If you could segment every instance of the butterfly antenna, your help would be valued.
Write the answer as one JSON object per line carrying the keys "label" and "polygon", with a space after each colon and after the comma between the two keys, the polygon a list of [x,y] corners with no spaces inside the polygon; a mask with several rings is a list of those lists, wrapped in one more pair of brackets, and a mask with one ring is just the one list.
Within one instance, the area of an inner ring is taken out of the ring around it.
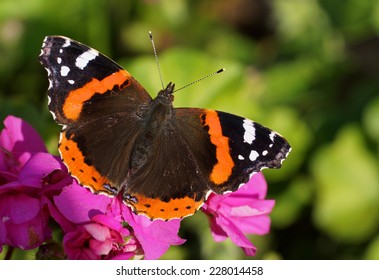
{"label": "butterfly antenna", "polygon": [[173,91],[176,92],[183,89],[188,87],[194,84],[203,80],[212,76],[223,72],[224,70],[225,72],[225,68],[221,68],[223,69],[219,69],[219,70],[205,76],[190,83],[175,90]]}
{"label": "butterfly antenna", "polygon": [[164,88],[164,84],[161,71],[159,62],[156,50],[155,44],[153,38],[152,32],[150,30],[149,33],[150,40],[152,44],[153,49],[156,62],[159,74],[162,87],[163,90]]}

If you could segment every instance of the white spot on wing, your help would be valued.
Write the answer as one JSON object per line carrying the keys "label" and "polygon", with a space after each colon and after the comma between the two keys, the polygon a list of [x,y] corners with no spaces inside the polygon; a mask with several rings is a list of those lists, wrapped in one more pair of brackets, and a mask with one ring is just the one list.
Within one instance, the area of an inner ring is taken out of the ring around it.
{"label": "white spot on wing", "polygon": [[269,136],[272,142],[274,142],[274,138],[276,134],[276,133],[272,131]]}
{"label": "white spot on wing", "polygon": [[245,131],[244,136],[244,142],[250,144],[255,140],[255,129],[254,124],[251,120],[245,119],[244,120],[243,127]]}
{"label": "white spot on wing", "polygon": [[62,60],[59,56],[57,59],[57,63],[60,64],[61,64]]}
{"label": "white spot on wing", "polygon": [[61,76],[67,76],[70,71],[70,68],[66,66],[62,66],[60,72]]}
{"label": "white spot on wing", "polygon": [[266,151],[265,149],[262,153],[263,156],[266,156],[268,153],[267,149]]}
{"label": "white spot on wing", "polygon": [[259,154],[254,150],[252,150],[249,156],[249,159],[252,161],[254,161],[258,158]]}
{"label": "white spot on wing", "polygon": [[244,160],[245,159],[242,155],[238,155],[238,159],[240,160]]}
{"label": "white spot on wing", "polygon": [[70,46],[71,42],[70,39],[66,38],[65,42],[62,46],[62,48],[64,48]]}
{"label": "white spot on wing", "polygon": [[79,68],[83,70],[91,60],[95,59],[99,54],[96,50],[92,49],[91,49],[87,51],[86,51],[76,58],[75,65]]}
{"label": "white spot on wing", "polygon": [[75,81],[70,79],[69,81],[68,79],[68,83],[73,84],[75,83]]}

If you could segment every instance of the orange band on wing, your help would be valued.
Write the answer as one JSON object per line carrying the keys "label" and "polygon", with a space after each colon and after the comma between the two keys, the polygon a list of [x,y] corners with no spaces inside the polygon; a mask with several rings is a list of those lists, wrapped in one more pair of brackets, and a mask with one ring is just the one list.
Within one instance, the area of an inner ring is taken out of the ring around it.
{"label": "orange band on wing", "polygon": [[203,200],[199,201],[195,201],[194,199],[187,197],[182,198],[172,199],[168,202],[164,202],[156,198],[148,198],[142,195],[136,194],[131,195],[136,199],[137,202],[125,201],[125,202],[132,207],[135,212],[139,214],[143,214],[147,216],[151,219],[160,219],[165,220],[176,219],[180,219],[194,214],[200,207],[203,203]]}
{"label": "orange band on wing", "polygon": [[109,191],[104,188],[105,184],[110,184],[106,177],[101,176],[95,168],[85,163],[84,158],[82,153],[75,142],[71,139],[67,139],[65,132],[61,132],[61,137],[59,149],[63,161],[68,168],[71,174],[78,179],[79,183],[85,186],[90,188],[93,192],[101,192],[105,193],[110,194]]}
{"label": "orange band on wing", "polygon": [[80,115],[83,106],[85,102],[92,98],[96,94],[103,94],[112,89],[116,86],[122,86],[125,82],[131,76],[128,72],[124,70],[120,70],[104,78],[103,80],[93,79],[82,87],[77,89],[70,92],[67,97],[63,106],[63,112],[66,118],[73,120],[77,120]]}
{"label": "orange band on wing", "polygon": [[206,110],[205,119],[205,125],[208,125],[209,129],[208,134],[209,132],[211,142],[216,146],[216,157],[218,161],[214,167],[210,176],[210,180],[216,184],[221,184],[227,181],[229,177],[232,173],[232,168],[235,166],[230,154],[229,141],[227,137],[223,136],[221,127],[220,120],[216,111],[212,110]]}

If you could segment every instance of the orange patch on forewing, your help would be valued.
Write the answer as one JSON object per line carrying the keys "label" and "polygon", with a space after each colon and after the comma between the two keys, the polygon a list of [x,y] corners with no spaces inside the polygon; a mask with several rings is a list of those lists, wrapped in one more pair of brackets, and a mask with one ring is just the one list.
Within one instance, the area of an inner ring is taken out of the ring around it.
{"label": "orange patch on forewing", "polygon": [[69,93],[64,103],[63,108],[63,112],[66,118],[73,120],[78,119],[82,110],[83,104],[91,98],[96,94],[103,94],[112,89],[116,86],[120,86],[125,83],[126,80],[130,78],[130,74],[124,70],[120,70],[104,78],[103,80],[93,79],[82,87],[75,90]]}
{"label": "orange patch on forewing", "polygon": [[72,140],[66,138],[65,132],[61,132],[61,139],[59,149],[63,161],[68,168],[72,175],[78,179],[79,183],[90,188],[95,192],[110,193],[104,188],[104,184],[110,184],[108,180],[104,177],[100,175],[96,169],[92,166],[87,165],[84,161],[84,158],[82,153],[79,149],[76,143]]}
{"label": "orange patch on forewing", "polygon": [[203,200],[199,201],[195,201],[194,199],[188,197],[172,199],[168,202],[164,202],[156,198],[148,198],[142,195],[136,194],[131,195],[136,199],[137,202],[125,201],[128,205],[130,205],[137,214],[143,214],[152,219],[160,219],[164,220],[179,219],[192,215],[198,210],[203,203]]}
{"label": "orange patch on forewing", "polygon": [[222,130],[219,118],[217,112],[213,110],[206,110],[205,119],[205,125],[208,125],[209,129],[208,134],[209,132],[211,142],[216,146],[216,154],[217,162],[213,168],[212,172],[210,176],[210,180],[216,184],[221,184],[227,181],[231,174],[234,166],[234,162],[230,154],[229,139],[222,134]]}

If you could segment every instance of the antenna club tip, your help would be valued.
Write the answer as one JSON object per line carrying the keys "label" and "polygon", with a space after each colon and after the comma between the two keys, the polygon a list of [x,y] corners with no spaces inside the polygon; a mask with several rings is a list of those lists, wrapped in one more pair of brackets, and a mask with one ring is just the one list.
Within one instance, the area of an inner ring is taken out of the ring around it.
{"label": "antenna club tip", "polygon": [[149,30],[148,32],[150,37],[151,39],[152,37],[152,31]]}
{"label": "antenna club tip", "polygon": [[223,68],[219,70],[215,73],[220,73],[226,70],[227,69]]}

